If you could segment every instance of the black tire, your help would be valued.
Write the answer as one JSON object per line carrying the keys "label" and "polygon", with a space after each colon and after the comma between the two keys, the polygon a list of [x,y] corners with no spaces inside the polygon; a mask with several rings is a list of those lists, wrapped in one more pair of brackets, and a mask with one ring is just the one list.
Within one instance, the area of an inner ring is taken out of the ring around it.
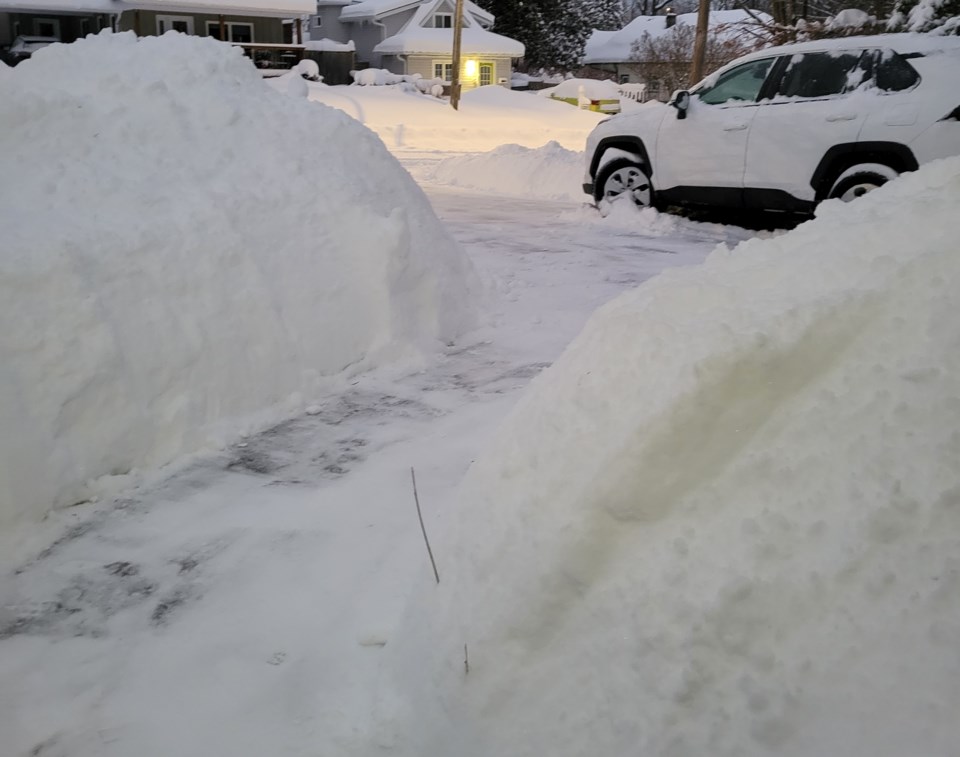
{"label": "black tire", "polygon": [[854,200],[883,185],[897,175],[894,170],[882,165],[876,167],[864,165],[863,167],[855,166],[842,173],[834,182],[827,195],[827,199],[839,199],[846,202]]}
{"label": "black tire", "polygon": [[625,158],[620,158],[612,161],[603,167],[598,173],[594,191],[595,200],[599,202],[605,199],[610,201],[627,192],[635,204],[640,207],[648,207],[654,204],[654,189],[648,172],[645,166],[635,161]]}

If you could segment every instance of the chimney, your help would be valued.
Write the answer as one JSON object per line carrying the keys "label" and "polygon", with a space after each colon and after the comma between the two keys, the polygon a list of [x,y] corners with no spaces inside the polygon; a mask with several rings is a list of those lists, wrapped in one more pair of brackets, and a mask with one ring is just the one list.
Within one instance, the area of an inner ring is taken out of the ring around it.
{"label": "chimney", "polygon": [[665,11],[666,28],[670,28],[674,26],[676,22],[676,15],[672,8],[667,8]]}

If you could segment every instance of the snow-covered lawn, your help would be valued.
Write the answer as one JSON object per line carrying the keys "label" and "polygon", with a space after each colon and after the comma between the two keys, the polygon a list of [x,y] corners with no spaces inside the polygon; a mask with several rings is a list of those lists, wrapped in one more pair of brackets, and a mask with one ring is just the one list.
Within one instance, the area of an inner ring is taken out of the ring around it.
{"label": "snow-covered lawn", "polygon": [[[259,757],[263,755],[444,757],[630,755],[950,755],[960,736],[953,711],[960,700],[958,450],[957,214],[960,164],[941,162],[786,235],[762,239],[735,227],[699,224],[616,203],[605,219],[578,194],[581,142],[597,117],[544,98],[494,90],[469,95],[460,114],[428,98],[385,88],[309,88],[309,99],[329,102],[374,129],[426,192],[425,198],[368,132],[312,103],[275,106],[301,127],[354,129],[367,161],[332,132],[314,171],[294,176],[288,206],[267,205],[288,224],[303,224],[316,237],[366,255],[405,329],[375,329],[371,346],[399,348],[317,384],[286,419],[184,458],[119,497],[65,509],[5,540],[0,581],[0,720],[4,757]],[[267,256],[248,258],[257,270],[236,305],[216,276],[206,278],[210,318],[244,319],[243,299],[271,290],[286,332],[309,338],[309,304],[291,322],[282,307],[286,287],[302,294],[320,282],[347,314],[334,325],[353,334],[364,280],[348,253],[325,270],[272,287]],[[347,212],[362,212],[391,248],[387,276],[357,223],[336,229]],[[231,343],[244,353],[261,350],[266,367],[288,358],[290,340],[266,344],[252,338]],[[436,586],[416,516],[411,467],[441,580]],[[412,294],[415,281],[449,280],[444,300]],[[46,342],[24,337],[13,343],[24,366]],[[37,257],[69,264],[78,252],[69,245]],[[144,241],[120,224],[103,241]],[[70,428],[76,410],[53,414],[50,429]],[[130,123],[115,112],[114,155]],[[448,267],[443,275],[420,269],[429,254]],[[260,218],[250,202],[239,222],[255,229]],[[187,110],[176,119],[182,135],[196,136]],[[182,202],[209,213],[201,195]],[[358,287],[336,287],[344,269]],[[304,134],[301,154],[321,150]],[[351,179],[348,156],[366,175]],[[52,376],[72,370],[54,359]],[[209,370],[197,382],[224,380]]]}

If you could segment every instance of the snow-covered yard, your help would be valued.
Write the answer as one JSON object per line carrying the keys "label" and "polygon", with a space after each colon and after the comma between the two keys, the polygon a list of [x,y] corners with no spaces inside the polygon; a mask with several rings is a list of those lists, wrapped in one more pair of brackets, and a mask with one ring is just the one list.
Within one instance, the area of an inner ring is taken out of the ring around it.
{"label": "snow-covered yard", "polygon": [[[164,347],[201,390],[135,371],[125,402],[167,400],[205,416],[161,415],[178,434],[139,434],[144,469],[83,484],[101,497],[5,532],[0,589],[0,734],[11,757],[329,756],[482,757],[493,755],[950,755],[957,742],[960,613],[957,330],[959,164],[945,161],[779,237],[615,206],[604,218],[579,193],[582,140],[598,117],[536,96],[500,91],[470,93],[461,113],[398,89],[308,86],[307,96],[349,113],[354,119],[229,78],[238,70],[209,47],[209,61],[236,89],[211,105],[195,71],[179,72],[196,92],[192,105],[159,80],[145,90],[158,110],[127,119],[105,105],[118,203],[142,199],[119,146],[173,108],[178,138],[198,139],[196,174],[152,156],[160,175],[201,188],[207,159],[224,175],[213,205],[225,216],[196,240],[117,222],[102,234],[103,253],[124,274],[84,291],[96,268],[66,235],[12,235],[23,255],[2,260],[10,297],[61,296],[101,330],[124,334],[105,311],[135,310],[122,288],[139,279],[122,254],[130,249],[157,262],[142,299],[173,297],[184,324],[198,296],[206,321],[176,333],[191,349]],[[80,379],[54,358],[73,347],[67,308],[49,332],[33,332],[26,317],[1,346],[15,351],[18,392],[40,403],[24,409],[4,384],[6,418],[39,417],[56,453],[65,435],[98,428],[96,412],[114,400],[89,389],[103,380],[92,357]],[[175,275],[179,248],[202,261],[236,223],[257,234],[263,194],[278,225],[262,241],[267,254],[228,248],[196,289]],[[259,142],[267,157],[238,174],[213,144],[228,134]],[[125,354],[152,354],[135,341],[102,336],[80,343],[114,360],[106,377],[123,376]],[[300,139],[266,141],[270,104],[299,126]],[[39,94],[24,108],[0,112],[11,134],[50,107]],[[59,212],[68,204],[42,181],[17,201]],[[279,373],[259,398],[236,388],[243,372]],[[436,585],[418,521],[411,468],[440,577]],[[284,189],[244,193],[273,162]],[[188,220],[210,206],[200,190],[175,201]],[[141,90],[143,72],[130,65],[110,88]],[[423,195],[356,119],[371,127],[424,190]],[[144,322],[144,339],[163,333],[156,307]],[[3,432],[5,455],[34,437]],[[202,128],[208,111],[223,122],[212,143]],[[238,213],[225,203],[231,178],[241,200]],[[311,311],[311,292],[340,311]],[[337,251],[310,270],[313,248]],[[332,364],[323,347],[332,341],[341,349]],[[76,469],[53,457],[65,481]],[[288,171],[296,153],[310,170]],[[246,119],[250,89],[258,119]]]}

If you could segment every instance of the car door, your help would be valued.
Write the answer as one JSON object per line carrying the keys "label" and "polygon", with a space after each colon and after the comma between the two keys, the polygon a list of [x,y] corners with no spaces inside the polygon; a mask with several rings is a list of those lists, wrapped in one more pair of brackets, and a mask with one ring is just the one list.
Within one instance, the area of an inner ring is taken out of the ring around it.
{"label": "car door", "polygon": [[669,198],[671,194],[688,201],[727,205],[740,204],[748,136],[756,110],[756,102],[776,57],[770,57],[750,61],[734,66],[711,78],[691,93],[690,104],[685,114],[667,115],[660,124],[657,143],[657,163],[654,180],[658,191]]}
{"label": "car door", "polygon": [[820,161],[832,146],[856,143],[870,108],[870,97],[856,90],[867,73],[860,65],[861,57],[870,52],[859,50],[832,50],[797,54],[784,60],[774,73],[770,97],[760,101],[751,127],[746,159],[745,194],[747,205],[771,209],[799,209],[801,203],[814,201],[816,193],[810,182]]}

